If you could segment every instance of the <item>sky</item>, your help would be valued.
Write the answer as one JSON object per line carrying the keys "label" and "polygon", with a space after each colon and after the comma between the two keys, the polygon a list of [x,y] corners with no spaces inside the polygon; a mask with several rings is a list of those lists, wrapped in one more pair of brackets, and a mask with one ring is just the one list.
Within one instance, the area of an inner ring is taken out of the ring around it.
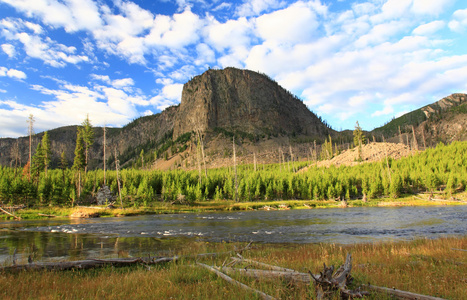
{"label": "sky", "polygon": [[34,129],[36,133],[62,126],[81,124],[87,115],[94,126],[120,127],[142,116],[159,113],[166,107],[180,103],[183,84],[207,70],[234,67],[265,73],[302,100],[309,109],[321,117],[336,130],[353,129],[357,121],[365,131],[381,126],[393,118],[457,92],[467,93],[467,2],[463,0],[371,0],[362,1],[342,0],[240,0],[234,1],[204,0],[0,0],[0,137],[27,136],[28,116],[34,115]]}

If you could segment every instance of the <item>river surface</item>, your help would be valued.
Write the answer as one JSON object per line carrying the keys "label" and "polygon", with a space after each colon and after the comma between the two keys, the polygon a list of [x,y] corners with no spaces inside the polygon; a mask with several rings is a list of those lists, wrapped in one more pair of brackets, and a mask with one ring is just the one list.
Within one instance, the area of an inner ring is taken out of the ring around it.
{"label": "river surface", "polygon": [[268,211],[254,211],[155,215],[115,218],[21,221],[0,222],[0,264],[11,263],[14,252],[17,260],[23,260],[30,255],[43,261],[70,259],[79,259],[87,257],[116,257],[120,255],[140,256],[155,255],[163,255],[183,246],[186,240],[194,240],[218,242],[223,241],[238,241],[264,243],[335,243],[344,244],[381,241],[408,240],[416,238],[438,238],[444,236],[462,236],[467,234],[467,206],[428,207],[350,208]]}

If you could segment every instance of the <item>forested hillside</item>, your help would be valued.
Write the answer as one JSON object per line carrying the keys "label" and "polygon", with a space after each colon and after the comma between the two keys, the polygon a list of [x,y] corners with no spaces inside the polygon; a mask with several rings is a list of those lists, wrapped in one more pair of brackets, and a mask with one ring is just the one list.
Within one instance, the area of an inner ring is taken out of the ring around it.
{"label": "forested hillside", "polygon": [[[277,164],[262,165],[255,170],[253,165],[232,166],[227,168],[211,169],[206,172],[176,170],[172,171],[155,171],[128,169],[119,171],[121,191],[124,206],[147,206],[159,201],[192,203],[210,199],[248,201],[294,199],[309,199],[322,200],[329,199],[353,201],[364,198],[383,197],[396,197],[406,193],[441,190],[447,195],[464,190],[467,184],[467,142],[455,142],[449,145],[438,144],[436,148],[396,160],[384,158],[378,162],[349,166],[316,168],[313,162],[292,162]],[[76,203],[91,202],[96,193],[104,183],[104,172],[100,170],[89,171],[79,180],[76,172],[69,168],[49,170],[47,174],[40,173],[29,180],[20,168],[0,167],[0,199],[4,204],[45,205],[51,204],[68,206]],[[118,194],[117,176],[116,171],[107,171],[106,180],[114,194]],[[296,170],[310,164],[313,165],[305,172],[296,173]],[[80,181],[82,186],[78,198],[78,185]]]}

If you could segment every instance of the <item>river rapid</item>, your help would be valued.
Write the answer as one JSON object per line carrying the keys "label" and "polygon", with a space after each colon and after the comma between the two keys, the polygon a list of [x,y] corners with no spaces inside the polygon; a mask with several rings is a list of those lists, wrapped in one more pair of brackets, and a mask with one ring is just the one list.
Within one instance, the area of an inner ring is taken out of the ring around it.
{"label": "river rapid", "polygon": [[180,247],[188,240],[216,242],[230,242],[235,241],[263,243],[332,243],[345,244],[384,241],[410,240],[417,238],[437,238],[445,236],[463,236],[467,234],[467,206],[397,207],[384,208],[380,207],[321,209],[269,211],[254,211],[152,215],[118,218],[18,221],[6,221],[0,223],[0,264],[11,264],[14,253],[18,263],[31,255],[37,260],[48,261],[71,259],[116,257],[121,255],[140,256],[169,254]]}

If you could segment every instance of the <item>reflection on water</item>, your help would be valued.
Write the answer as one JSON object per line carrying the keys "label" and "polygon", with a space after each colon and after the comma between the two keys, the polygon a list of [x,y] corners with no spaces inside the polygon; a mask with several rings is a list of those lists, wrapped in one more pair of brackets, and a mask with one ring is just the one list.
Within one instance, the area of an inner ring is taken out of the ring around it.
{"label": "reflection on water", "polygon": [[116,218],[25,221],[12,221],[0,223],[0,262],[10,263],[16,248],[17,262],[25,261],[29,255],[38,260],[81,259],[87,257],[107,257],[161,255],[182,246],[186,239],[208,241],[250,241],[266,243],[302,243],[333,242],[341,244],[385,240],[404,240],[420,237],[436,238],[445,235],[465,235],[467,231],[467,206],[447,207],[358,208],[310,210],[258,211],[221,213],[185,214],[159,215]]}

